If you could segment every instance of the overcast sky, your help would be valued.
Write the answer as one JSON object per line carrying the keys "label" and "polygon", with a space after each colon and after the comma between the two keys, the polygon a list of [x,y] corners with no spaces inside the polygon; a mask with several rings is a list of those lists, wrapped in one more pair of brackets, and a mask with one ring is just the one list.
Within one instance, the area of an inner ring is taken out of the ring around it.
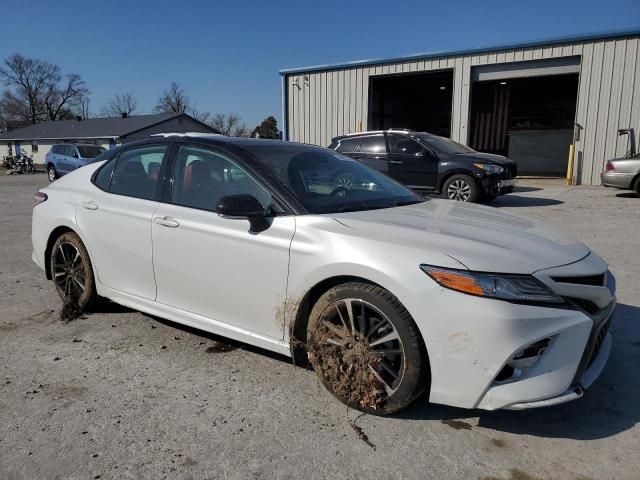
{"label": "overcast sky", "polygon": [[91,91],[92,111],[98,112],[107,99],[118,92],[133,91],[139,99],[141,113],[150,113],[159,94],[172,81],[180,82],[200,111],[239,113],[251,128],[269,114],[281,118],[281,86],[278,71],[283,68],[491,45],[621,29],[640,28],[640,0],[472,1],[404,2],[344,1],[246,1],[168,2],[159,0],[83,2],[75,1],[3,0],[0,59],[16,52],[58,64],[64,72],[81,74]]}

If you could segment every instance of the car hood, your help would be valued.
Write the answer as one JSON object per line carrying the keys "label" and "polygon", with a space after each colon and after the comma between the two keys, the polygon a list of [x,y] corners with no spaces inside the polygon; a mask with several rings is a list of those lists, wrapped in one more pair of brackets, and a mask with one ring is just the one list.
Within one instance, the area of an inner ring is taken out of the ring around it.
{"label": "car hood", "polygon": [[472,161],[477,162],[481,162],[497,164],[503,166],[507,165],[511,165],[516,162],[514,162],[506,157],[500,155],[484,153],[480,152],[472,152],[468,153],[464,153],[456,154],[456,157],[461,158],[466,158]]}
{"label": "car hood", "polygon": [[[345,226],[364,233],[378,240],[386,239],[393,244],[390,248],[399,248],[403,244],[451,256],[471,270],[489,272],[530,274],[543,269],[576,262],[589,254],[589,249],[573,238],[539,222],[494,208],[445,200],[432,199],[422,203],[408,206],[385,209],[333,214],[333,218]],[[425,254],[425,264],[429,260]]]}

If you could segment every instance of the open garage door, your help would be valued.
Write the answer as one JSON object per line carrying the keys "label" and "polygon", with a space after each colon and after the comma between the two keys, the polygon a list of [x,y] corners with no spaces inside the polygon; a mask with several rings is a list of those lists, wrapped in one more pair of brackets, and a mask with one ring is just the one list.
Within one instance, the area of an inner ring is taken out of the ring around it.
{"label": "open garage door", "polygon": [[379,130],[393,128],[406,128],[418,131],[425,131],[446,137],[450,137],[451,125],[453,74],[452,70],[440,71],[414,74],[388,75],[370,78],[370,107],[369,130]]}
{"label": "open garage door", "polygon": [[469,144],[476,150],[504,155],[517,162],[519,175],[562,176],[566,175],[569,147],[572,141],[578,89],[579,58],[571,57],[562,59],[476,67],[472,72],[472,101],[470,115],[471,126]]}

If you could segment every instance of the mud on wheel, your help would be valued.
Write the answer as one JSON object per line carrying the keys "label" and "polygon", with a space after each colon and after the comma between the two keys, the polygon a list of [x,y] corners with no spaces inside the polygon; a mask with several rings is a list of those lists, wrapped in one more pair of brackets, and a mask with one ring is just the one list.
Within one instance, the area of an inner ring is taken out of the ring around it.
{"label": "mud on wheel", "polygon": [[425,390],[429,382],[429,371],[426,350],[418,329],[410,315],[397,298],[381,287],[363,282],[353,282],[339,285],[329,290],[317,301],[310,314],[307,341],[309,360],[323,385],[342,402],[359,410],[378,415],[385,415],[399,410],[409,405]]}
{"label": "mud on wheel", "polygon": [[95,302],[96,296],[95,282],[92,265],[87,250],[78,235],[72,232],[66,232],[56,239],[52,248],[50,258],[51,275],[57,292],[64,302],[72,298],[76,299],[79,307],[84,309],[89,307]]}

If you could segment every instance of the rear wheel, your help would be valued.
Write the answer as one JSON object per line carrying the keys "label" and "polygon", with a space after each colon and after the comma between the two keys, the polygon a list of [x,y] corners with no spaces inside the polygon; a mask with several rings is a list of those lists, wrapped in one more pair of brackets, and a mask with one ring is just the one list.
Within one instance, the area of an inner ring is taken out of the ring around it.
{"label": "rear wheel", "polygon": [[465,202],[477,202],[479,195],[479,190],[475,181],[471,176],[463,174],[456,174],[447,179],[442,190],[442,196],[448,199]]}
{"label": "rear wheel", "polygon": [[54,165],[49,165],[47,168],[47,173],[49,181],[52,182],[58,178],[58,175]]}
{"label": "rear wheel", "polygon": [[638,177],[635,182],[634,190],[637,196],[640,197],[640,177]]}
{"label": "rear wheel", "polygon": [[369,413],[380,415],[390,414],[409,405],[424,391],[429,381],[429,374],[426,350],[419,332],[412,318],[396,297],[381,287],[361,282],[340,284],[329,290],[317,301],[310,314],[307,339],[309,359],[321,382],[337,399],[353,408]]}
{"label": "rear wheel", "polygon": [[75,298],[79,307],[85,309],[89,307],[95,302],[96,296],[95,282],[92,265],[87,251],[79,236],[73,232],[66,232],[56,240],[52,248],[50,259],[51,274],[57,292],[64,302]]}

